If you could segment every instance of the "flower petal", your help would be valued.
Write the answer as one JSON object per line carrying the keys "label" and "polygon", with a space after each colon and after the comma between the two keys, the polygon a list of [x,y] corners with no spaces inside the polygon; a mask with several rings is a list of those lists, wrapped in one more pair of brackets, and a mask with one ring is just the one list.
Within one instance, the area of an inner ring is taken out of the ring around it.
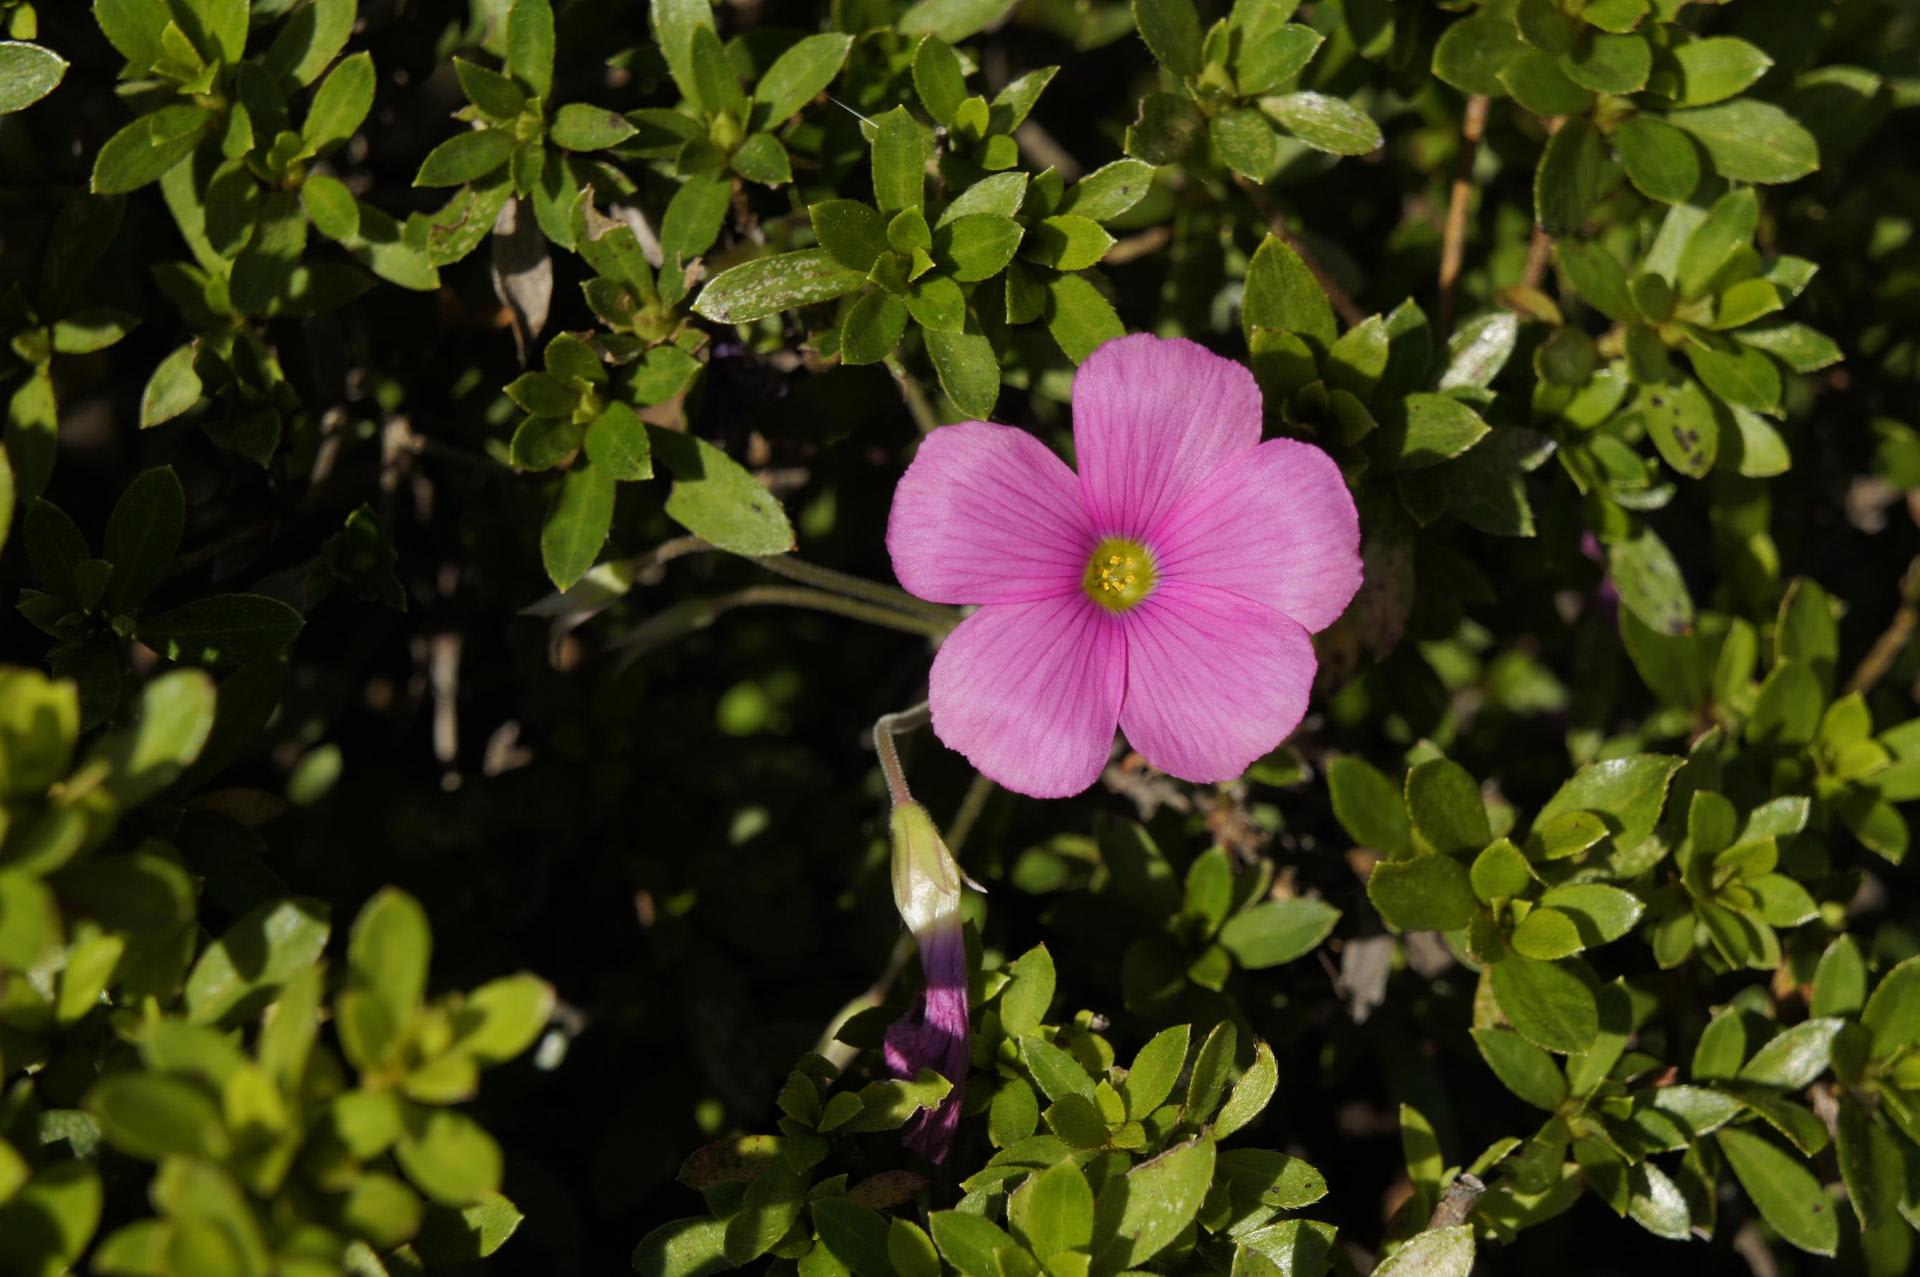
{"label": "flower petal", "polygon": [[1204,784],[1233,779],[1286,738],[1303,718],[1317,663],[1307,630],[1280,612],[1223,590],[1179,581],[1164,583],[1126,617],[1128,683],[1120,723],[1130,745],[1158,769],[1185,780]]}
{"label": "flower petal", "polygon": [[1185,494],[1201,484],[1227,459],[1258,444],[1262,425],[1261,394],[1249,370],[1190,341],[1140,334],[1113,340],[1097,348],[1081,365],[1074,380],[1072,401],[1077,461],[1087,504],[1099,535],[1142,536]]}
{"label": "flower petal", "polygon": [[978,771],[1010,790],[1036,797],[1064,797],[1082,792],[1097,779],[1109,756],[1126,678],[1126,654],[1120,618],[1101,609],[1076,589],[1071,595],[1029,603],[988,605],[966,619],[943,643],[932,665],[929,698],[934,731],[946,745],[965,756]]}
{"label": "flower petal", "polygon": [[1345,481],[1333,459],[1316,446],[1291,440],[1272,440],[1230,459],[1211,479],[1178,504],[1149,537],[1160,579],[1206,585],[1230,591],[1278,610],[1313,633],[1325,628],[1341,615],[1359,587],[1362,575],[1357,511]]}
{"label": "flower petal", "polygon": [[928,434],[895,491],[886,539],[896,575],[908,592],[930,601],[952,604],[1009,603],[1049,598],[1078,591],[1095,540],[1075,476],[1063,461],[1034,436],[1014,427],[971,421],[942,427]]}
{"label": "flower petal", "polygon": [[968,1051],[969,1014],[964,934],[957,911],[917,940],[926,984],[914,1007],[887,1029],[883,1043],[884,1062],[896,1078],[913,1079],[922,1068],[934,1068],[954,1085],[936,1109],[920,1112],[909,1123],[902,1142],[938,1165],[946,1159],[959,1118],[969,1060]]}

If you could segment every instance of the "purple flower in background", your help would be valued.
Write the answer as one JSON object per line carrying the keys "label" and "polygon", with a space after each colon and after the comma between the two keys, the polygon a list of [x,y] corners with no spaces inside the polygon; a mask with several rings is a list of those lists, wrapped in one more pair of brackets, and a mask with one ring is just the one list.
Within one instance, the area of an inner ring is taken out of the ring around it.
{"label": "purple flower in background", "polygon": [[928,435],[895,492],[887,539],[897,577],[910,593],[943,604],[981,604],[944,642],[932,666],[929,695],[934,732],[983,774],[1011,790],[1039,797],[1072,796],[1094,783],[1109,756],[1116,725],[1149,763],[1194,783],[1230,780],[1282,741],[1302,719],[1317,665],[1310,636],[1338,619],[1362,581],[1357,512],[1339,467],[1317,446],[1290,440],[1261,441],[1262,395],[1248,370],[1191,342],[1136,334],[1104,344],[1081,365],[1072,390],[1077,475],[1032,434],[979,421],[943,427]]}
{"label": "purple flower in background", "polygon": [[967,965],[961,911],[961,880],[957,867],[925,808],[910,801],[897,804],[892,815],[893,854],[892,871],[896,906],[917,941],[926,985],[913,1007],[887,1030],[883,1052],[888,1069],[897,1077],[910,1079],[929,1067],[948,1079],[953,1088],[937,1108],[920,1112],[907,1124],[906,1145],[937,1164],[945,1160],[957,1125],[967,1069],[969,1018]]}

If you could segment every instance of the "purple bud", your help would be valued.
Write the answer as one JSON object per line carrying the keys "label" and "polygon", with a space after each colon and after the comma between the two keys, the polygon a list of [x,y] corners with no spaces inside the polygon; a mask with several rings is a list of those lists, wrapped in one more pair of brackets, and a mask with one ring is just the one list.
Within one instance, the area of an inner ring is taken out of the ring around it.
{"label": "purple bud", "polygon": [[883,1052],[888,1070],[898,1078],[911,1078],[927,1067],[936,1070],[952,1084],[952,1089],[936,1109],[919,1113],[909,1123],[904,1139],[907,1146],[938,1164],[945,1160],[957,1125],[969,1056],[968,975],[961,910],[961,875],[930,817],[916,802],[898,804],[893,813],[893,882],[897,907],[918,943],[925,984],[913,1007],[887,1030]]}

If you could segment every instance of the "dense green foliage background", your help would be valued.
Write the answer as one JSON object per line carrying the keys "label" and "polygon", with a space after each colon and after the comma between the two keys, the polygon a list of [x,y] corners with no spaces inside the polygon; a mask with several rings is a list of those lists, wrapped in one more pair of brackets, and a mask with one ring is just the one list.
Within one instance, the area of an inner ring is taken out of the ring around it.
{"label": "dense green foliage background", "polygon": [[[1688,1263],[1702,1272],[1908,1272],[1920,1213],[1920,926],[1900,805],[1920,795],[1915,329],[1920,13],[1897,0],[939,0],[769,4],[602,0],[0,0],[0,457],[0,939],[0,1273],[371,1274],[478,1263],[502,1272],[1032,1273],[1611,1272]],[[916,1163],[892,1131],[946,1084],[886,1081],[874,1049],[919,979],[893,910],[874,720],[922,699],[930,649],[957,617],[894,592],[882,540],[893,485],[923,430],[990,414],[1066,446],[1074,363],[1123,330],[1189,336],[1254,367],[1274,433],[1314,439],[1342,462],[1362,511],[1368,583],[1321,645],[1322,677],[1308,723],[1238,784],[1201,789],[1155,777],[1121,747],[1101,786],[1063,803],[993,792],[925,732],[903,737],[908,777],[975,881],[974,1075],[952,1159]]]}

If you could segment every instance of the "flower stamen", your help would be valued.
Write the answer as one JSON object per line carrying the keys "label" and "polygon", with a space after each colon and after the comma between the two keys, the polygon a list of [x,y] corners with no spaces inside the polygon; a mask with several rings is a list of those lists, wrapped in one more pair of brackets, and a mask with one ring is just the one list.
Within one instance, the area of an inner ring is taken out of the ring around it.
{"label": "flower stamen", "polygon": [[1128,610],[1146,597],[1154,587],[1156,574],[1153,558],[1143,544],[1126,538],[1108,538],[1099,543],[1090,558],[1083,582],[1083,589],[1093,601],[1105,608],[1118,612]]}

